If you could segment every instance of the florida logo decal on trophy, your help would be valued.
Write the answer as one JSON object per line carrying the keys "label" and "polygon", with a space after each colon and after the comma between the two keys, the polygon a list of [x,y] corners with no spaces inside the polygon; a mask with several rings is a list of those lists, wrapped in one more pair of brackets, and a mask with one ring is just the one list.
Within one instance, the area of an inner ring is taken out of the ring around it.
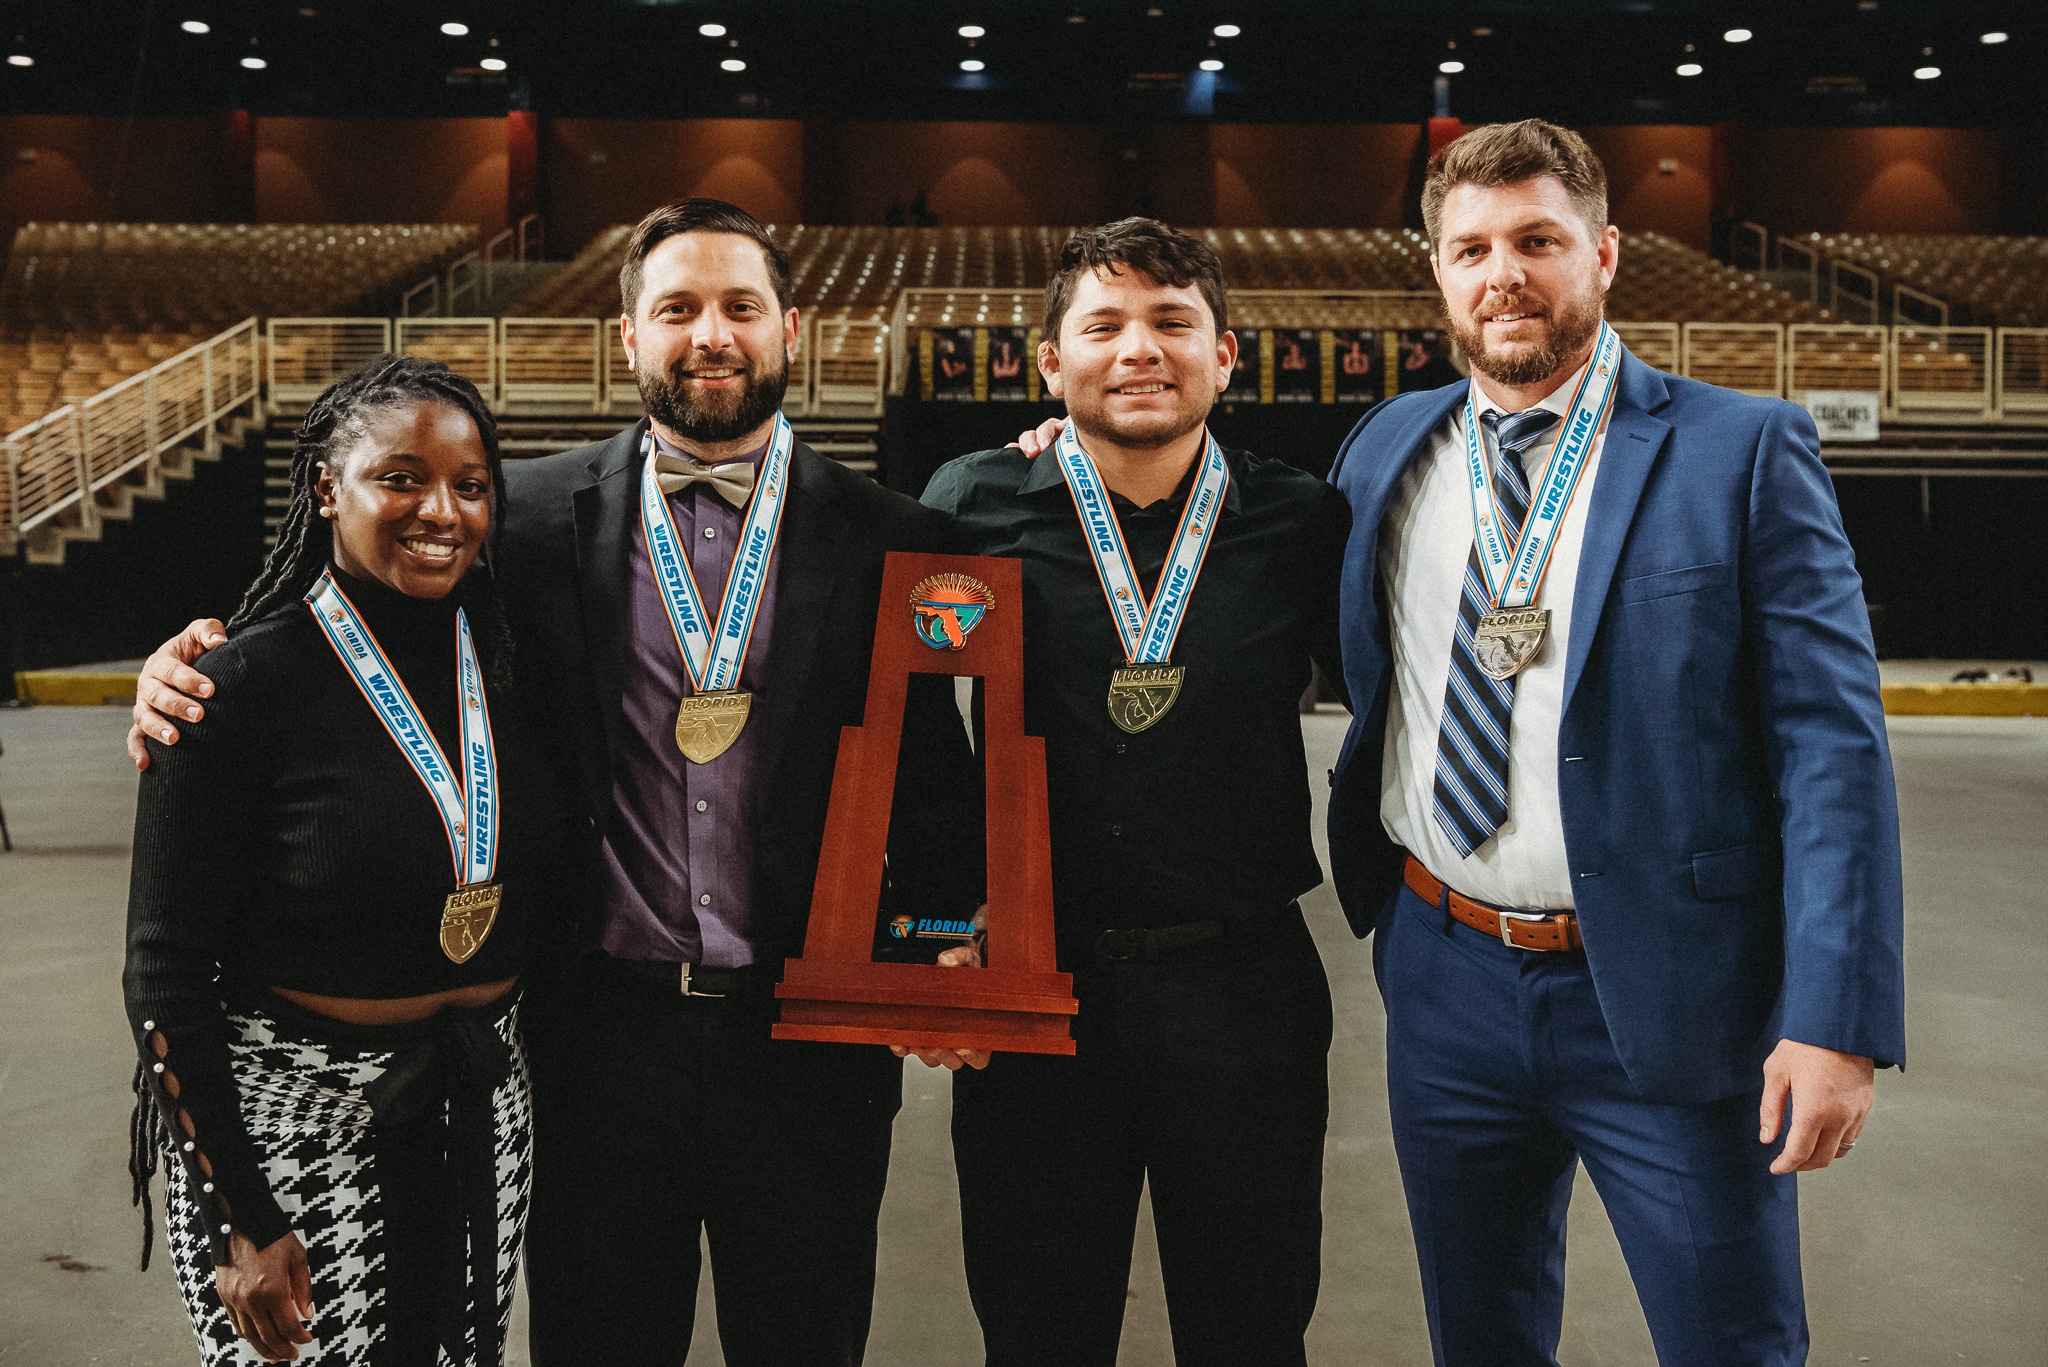
{"label": "florida logo decal on trophy", "polygon": [[928,576],[913,587],[911,599],[916,628],[921,639],[934,649],[963,650],[966,638],[994,606],[994,594],[989,587],[970,577],[955,572]]}

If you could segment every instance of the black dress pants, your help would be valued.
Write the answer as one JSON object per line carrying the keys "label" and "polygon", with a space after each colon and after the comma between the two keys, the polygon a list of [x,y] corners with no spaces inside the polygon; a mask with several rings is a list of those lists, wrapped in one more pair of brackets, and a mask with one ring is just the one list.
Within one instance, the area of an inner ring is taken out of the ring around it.
{"label": "black dress pants", "polygon": [[535,1367],[681,1367],[690,1349],[700,1264],[700,1229],[708,1236],[721,1347],[731,1367],[854,1367],[862,1361],[869,1328],[876,1263],[876,1230],[903,1065],[883,1048],[771,1040],[774,999],[764,992],[726,998],[684,997],[677,988],[631,976],[599,955],[581,963],[537,1072],[535,1202],[526,1245]]}
{"label": "black dress pants", "polygon": [[1166,955],[1159,963],[1075,963],[1077,1056],[997,1054],[986,1071],[955,1073],[953,1127],[968,1280],[991,1367],[1114,1367],[1125,1309],[1140,1193],[1148,1177],[1173,1340],[1179,1367],[1300,1364],[1319,1281],[1321,1171],[1327,1116],[1331,1006],[1321,960],[1299,912],[1288,912],[1260,940],[1213,942]]}

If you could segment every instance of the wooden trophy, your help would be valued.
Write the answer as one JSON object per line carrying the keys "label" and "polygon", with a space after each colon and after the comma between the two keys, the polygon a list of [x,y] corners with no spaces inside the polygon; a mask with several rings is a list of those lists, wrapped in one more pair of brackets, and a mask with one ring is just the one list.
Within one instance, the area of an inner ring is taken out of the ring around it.
{"label": "wooden trophy", "polygon": [[[1056,971],[1044,741],[1024,733],[1021,562],[1015,559],[892,552],[887,558],[863,725],[843,728],[803,957],[789,960],[775,994],[784,1002],[774,1038],[1074,1054],[1068,1019],[1077,1012],[1070,975]],[[872,955],[909,678],[914,672],[984,679],[984,748],[988,902],[984,967],[975,969],[874,961]]]}

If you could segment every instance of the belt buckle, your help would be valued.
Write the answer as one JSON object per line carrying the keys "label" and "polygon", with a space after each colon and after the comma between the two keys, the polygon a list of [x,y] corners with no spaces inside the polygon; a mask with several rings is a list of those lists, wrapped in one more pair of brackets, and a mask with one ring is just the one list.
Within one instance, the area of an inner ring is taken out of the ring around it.
{"label": "belt buckle", "polygon": [[1529,951],[1530,947],[1520,946],[1511,939],[1511,923],[1516,921],[1541,923],[1552,919],[1548,914],[1520,912],[1494,908],[1499,919],[1500,929],[1500,937],[1505,945],[1512,948]]}
{"label": "belt buckle", "polygon": [[682,995],[705,998],[723,998],[728,994],[698,991],[691,986],[693,964],[684,961],[680,966],[680,989]]}

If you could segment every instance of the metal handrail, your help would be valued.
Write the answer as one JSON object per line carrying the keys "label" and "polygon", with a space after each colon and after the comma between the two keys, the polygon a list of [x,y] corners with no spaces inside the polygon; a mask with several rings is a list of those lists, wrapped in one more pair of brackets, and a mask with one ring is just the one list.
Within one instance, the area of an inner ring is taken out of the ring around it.
{"label": "metal handrail", "polygon": [[538,261],[543,258],[545,224],[539,214],[531,213],[521,217],[514,226],[516,237],[516,259],[521,262]]}
{"label": "metal handrail", "polygon": [[483,272],[482,259],[478,252],[472,251],[459,257],[449,265],[446,274],[447,287],[445,310],[446,316],[462,316],[461,300],[467,295],[473,314],[480,302],[478,289]]}
{"label": "metal handrail", "polygon": [[[441,312],[441,280],[438,274],[421,281],[402,296],[400,307],[400,317],[438,316]],[[423,294],[427,300],[426,307],[415,309],[414,303]]]}
{"label": "metal handrail", "polygon": [[[1770,233],[1764,226],[1750,221],[1743,221],[1734,225],[1730,232],[1729,264],[1738,268],[1760,271],[1768,268]],[[1753,262],[1745,262],[1738,259],[1738,249],[1746,240],[1754,245]]]}
{"label": "metal handrail", "polygon": [[511,264],[517,260],[517,244],[514,239],[514,229],[507,227],[491,238],[481,250],[484,285],[483,290],[486,297],[495,297],[496,291],[495,271],[500,264]]}
{"label": "metal handrail", "polygon": [[10,549],[21,537],[67,516],[88,533],[98,526],[99,513],[94,494],[140,471],[150,487],[160,480],[162,456],[261,396],[257,320],[252,317],[86,400],[64,406],[0,439],[0,550]]}
{"label": "metal handrail", "polygon": [[[1949,324],[1950,312],[1948,303],[1942,299],[1899,282],[1894,282],[1892,320],[1894,325],[1903,326],[1921,325],[1945,329]],[[1905,309],[1908,303],[1925,311],[1928,316],[1921,318],[1908,318]]]}

